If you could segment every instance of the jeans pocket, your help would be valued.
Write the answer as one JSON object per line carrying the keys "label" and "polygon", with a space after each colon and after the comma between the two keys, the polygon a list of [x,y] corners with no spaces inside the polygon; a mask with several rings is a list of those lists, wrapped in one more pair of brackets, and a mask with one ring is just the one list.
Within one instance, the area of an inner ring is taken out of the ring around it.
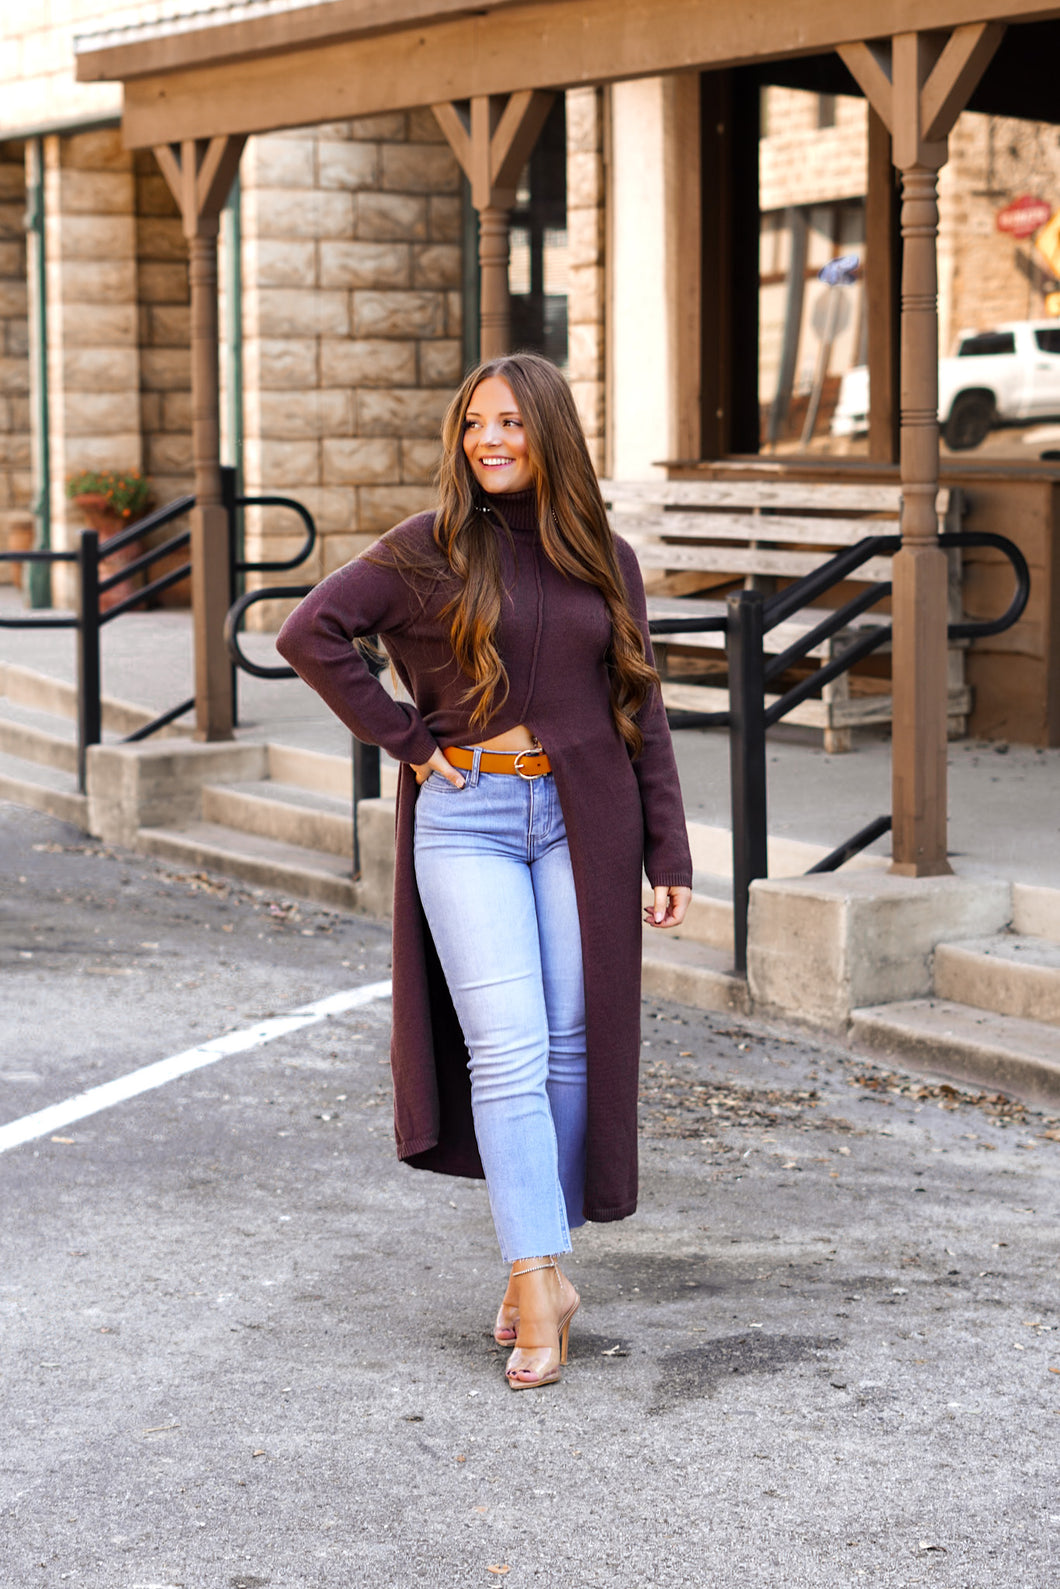
{"label": "jeans pocket", "polygon": [[[459,794],[463,792],[463,788],[457,788],[443,775],[437,771],[432,771],[425,782],[420,785],[421,792],[428,790],[445,792],[453,794]],[[466,784],[462,787],[467,788]]]}

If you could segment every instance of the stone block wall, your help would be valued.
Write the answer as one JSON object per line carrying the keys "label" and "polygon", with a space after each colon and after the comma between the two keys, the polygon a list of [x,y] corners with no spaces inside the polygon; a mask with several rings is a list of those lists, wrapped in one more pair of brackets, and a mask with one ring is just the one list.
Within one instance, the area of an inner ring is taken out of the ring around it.
{"label": "stone block wall", "polygon": [[[242,162],[245,434],[244,473],[247,491],[296,495],[314,514],[321,537],[308,581],[339,567],[399,520],[433,503],[440,420],[461,374],[461,215],[458,167],[430,111],[418,110],[251,139]],[[248,512],[248,557],[288,556],[301,541],[300,529],[289,513],[273,509]],[[257,619],[268,627],[278,615],[257,608]]]}
{"label": "stone block wall", "polygon": [[140,361],[140,418],[144,468],[152,483],[157,506],[193,489],[191,440],[190,292],[187,247],[177,206],[151,151],[139,151],[134,155],[136,264],[136,283]]}
{"label": "stone block wall", "polygon": [[999,321],[1040,317],[1045,313],[1041,283],[1049,275],[1045,260],[1036,257],[1030,244],[997,231],[996,214],[1016,197],[1028,193],[1060,205],[1060,146],[1056,126],[966,112],[959,117],[949,141],[950,158],[940,173],[939,194],[940,220],[939,265],[940,352],[950,354],[960,330],[967,328],[987,328]]}
{"label": "stone block wall", "polygon": [[[134,163],[116,128],[45,138],[45,236],[52,525],[53,546],[59,550],[71,547],[82,520],[65,493],[66,479],[83,469],[125,469],[142,467]],[[68,566],[56,566],[53,583],[56,605],[71,605],[74,591]]]}
{"label": "stone block wall", "polygon": [[842,95],[834,97],[834,126],[818,126],[818,94],[773,86],[766,89],[760,150],[760,208],[766,212],[787,207],[862,196],[866,187],[867,153],[867,105],[863,99]]}
{"label": "stone block wall", "polygon": [[[26,258],[24,219],[26,204],[25,153],[21,143],[0,143],[0,526],[5,512],[28,508],[32,499]],[[11,582],[10,566],[0,564],[0,583]],[[0,551],[6,548],[0,533]]]}
{"label": "stone block wall", "polygon": [[593,87],[568,90],[566,96],[567,154],[567,228],[569,257],[568,333],[569,339],[569,377],[596,469],[604,471],[605,421],[605,313],[604,248],[605,226],[603,149],[604,91]]}

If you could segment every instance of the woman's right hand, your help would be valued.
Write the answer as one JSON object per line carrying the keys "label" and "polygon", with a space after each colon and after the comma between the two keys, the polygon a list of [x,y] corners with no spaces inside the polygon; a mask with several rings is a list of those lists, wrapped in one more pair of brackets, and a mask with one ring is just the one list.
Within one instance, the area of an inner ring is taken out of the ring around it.
{"label": "woman's right hand", "polygon": [[422,785],[433,772],[437,772],[457,789],[463,789],[465,782],[463,774],[446,760],[441,749],[437,749],[426,764],[411,764],[416,778],[417,785]]}

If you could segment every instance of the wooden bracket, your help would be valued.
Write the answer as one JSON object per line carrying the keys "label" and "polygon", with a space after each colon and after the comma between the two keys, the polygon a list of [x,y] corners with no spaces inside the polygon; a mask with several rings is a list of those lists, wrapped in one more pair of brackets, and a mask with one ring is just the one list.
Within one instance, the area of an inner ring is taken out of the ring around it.
{"label": "wooden bracket", "polygon": [[184,235],[189,239],[199,234],[206,227],[215,227],[237,171],[245,140],[244,136],[217,136],[207,139],[186,140],[178,144],[156,146],[154,151],[164,177],[180,209]]}
{"label": "wooden bracket", "polygon": [[838,53],[893,138],[895,165],[904,169],[914,165],[937,169],[947,160],[947,137],[998,47],[1005,32],[1004,23],[982,22],[960,25],[948,33],[902,33],[885,40],[838,45]]}
{"label": "wooden bracket", "polygon": [[454,103],[435,104],[432,108],[442,130],[471,186],[472,204],[478,212],[488,208],[511,209],[519,175],[531,153],[555,99],[555,93],[539,90],[525,90],[512,93],[504,103],[499,96],[474,96],[466,109]]}

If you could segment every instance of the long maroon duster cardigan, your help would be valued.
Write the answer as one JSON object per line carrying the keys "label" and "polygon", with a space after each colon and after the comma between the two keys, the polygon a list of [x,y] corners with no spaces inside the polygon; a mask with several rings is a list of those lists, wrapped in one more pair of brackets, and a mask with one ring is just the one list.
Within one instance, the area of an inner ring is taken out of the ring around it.
{"label": "long maroon duster cardigan", "polygon": [[[499,540],[504,591],[497,641],[509,678],[509,694],[485,728],[471,726],[467,679],[455,663],[443,609],[456,589],[433,540],[434,513],[421,513],[399,525],[364,555],[323,580],[288,619],[277,640],[277,649],[359,739],[380,745],[399,762],[393,938],[392,1059],[398,1156],[415,1166],[463,1176],[483,1176],[471,1117],[468,1057],[418,896],[413,861],[415,778],[409,763],[424,764],[438,747],[477,743],[524,723],[548,750],[567,831],[578,903],[586,1000],[588,1109],[585,1216],[596,1221],[620,1220],[635,1211],[637,1191],[636,1109],[640,1042],[641,867],[652,885],[691,886],[692,867],[677,773],[662,700],[657,691],[639,714],[644,751],[633,761],[611,715],[607,658],[612,630],[603,597],[594,587],[558,572],[541,549],[533,490],[499,498],[511,535],[491,511]],[[354,639],[378,633],[415,705],[395,701],[372,675]],[[615,547],[632,610],[647,636],[644,594],[635,554],[616,536]],[[438,580],[409,577],[409,557],[439,567]],[[503,933],[505,901],[496,899],[497,931]]]}

